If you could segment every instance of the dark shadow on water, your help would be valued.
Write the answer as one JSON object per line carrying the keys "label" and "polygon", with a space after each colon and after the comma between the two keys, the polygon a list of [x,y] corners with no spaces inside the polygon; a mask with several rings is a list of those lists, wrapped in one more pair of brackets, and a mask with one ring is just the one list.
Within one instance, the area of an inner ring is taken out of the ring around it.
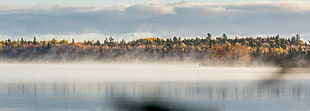
{"label": "dark shadow on water", "polygon": [[[272,80],[263,82],[269,87],[263,87],[257,84],[262,81],[232,81],[227,83],[223,82],[184,82],[146,83],[142,82],[112,83],[107,82],[79,83],[0,83],[0,103],[13,104],[19,107],[29,106],[31,108],[41,107],[44,108],[52,108],[47,105],[43,105],[52,103],[56,106],[60,106],[67,108],[67,104],[72,104],[72,106],[68,106],[68,108],[85,109],[91,108],[106,109],[112,109],[108,111],[222,111],[226,109],[231,109],[235,108],[243,109],[245,104],[250,107],[254,107],[258,104],[263,105],[268,105],[270,104],[278,108],[289,107],[287,103],[294,102],[295,105],[308,101],[310,96],[310,81],[287,81],[283,80],[275,81]],[[301,108],[309,108],[307,104]],[[256,83],[251,86],[250,83]],[[2,105],[3,108],[8,105]],[[34,104],[37,106],[30,106]],[[25,100],[20,102],[19,100]],[[248,110],[253,108],[248,108]]]}
{"label": "dark shadow on water", "polygon": [[121,97],[117,97],[112,99],[113,102],[112,103],[117,111],[223,111],[218,108],[211,106],[206,107],[196,106],[191,106],[179,103],[174,101],[174,102],[170,100],[155,98],[149,98],[137,99]]}
{"label": "dark shadow on water", "polygon": [[258,85],[258,86],[267,87],[275,85],[284,84],[285,84],[285,80],[283,80],[283,77],[288,73],[286,72],[290,69],[286,69],[282,68],[281,69],[277,71],[272,73],[271,77],[264,79],[266,80],[261,80]]}
{"label": "dark shadow on water", "polygon": [[291,76],[295,73],[293,69],[299,68],[302,69],[306,69],[306,71],[310,73],[310,62],[307,60],[300,60],[299,61],[298,56],[294,55],[290,55],[286,56],[272,56],[268,57],[267,61],[268,61],[272,64],[279,68],[277,71],[273,72],[271,77],[266,80],[262,80],[260,84],[259,85],[266,87],[267,87],[270,85],[283,84],[284,82],[283,80],[286,75],[290,75]]}

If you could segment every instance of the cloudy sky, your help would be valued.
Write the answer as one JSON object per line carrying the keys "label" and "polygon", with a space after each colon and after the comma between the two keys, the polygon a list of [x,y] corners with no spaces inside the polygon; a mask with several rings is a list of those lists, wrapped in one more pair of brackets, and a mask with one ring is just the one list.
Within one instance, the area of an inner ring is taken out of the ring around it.
{"label": "cloudy sky", "polygon": [[210,32],[213,36],[218,36],[225,33],[231,37],[238,36],[257,36],[274,35],[279,34],[284,37],[290,37],[298,33],[303,39],[310,40],[310,1],[295,1],[271,0],[267,1],[255,0],[190,0],[186,1],[176,0],[156,0],[152,1],[146,0],[57,0],[9,0],[4,2],[0,1],[0,39],[3,40],[9,38],[13,39],[20,38],[31,38],[35,36],[39,39],[49,39],[53,38],[64,39],[76,38],[78,40],[92,40],[97,39],[102,40],[106,37],[112,36],[119,40],[123,38],[128,39],[132,39],[144,37],[160,37],[164,38],[176,36],[183,37],[205,37],[206,33]]}

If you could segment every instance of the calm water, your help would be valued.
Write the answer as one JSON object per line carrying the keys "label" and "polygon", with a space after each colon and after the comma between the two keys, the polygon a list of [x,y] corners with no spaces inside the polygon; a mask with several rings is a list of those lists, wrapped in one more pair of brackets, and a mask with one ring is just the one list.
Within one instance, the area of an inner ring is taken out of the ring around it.
{"label": "calm water", "polygon": [[[194,110],[233,111],[310,111],[310,82],[308,69],[295,69],[281,76],[276,75],[278,70],[274,68],[213,68],[199,67],[195,65],[95,65],[77,65],[63,64],[59,65],[25,64],[2,64],[0,77],[0,111],[98,111],[117,111],[120,109],[130,109],[137,105],[145,104],[149,102],[160,102],[166,107],[174,107],[183,109]],[[275,81],[273,77],[277,77]]]}

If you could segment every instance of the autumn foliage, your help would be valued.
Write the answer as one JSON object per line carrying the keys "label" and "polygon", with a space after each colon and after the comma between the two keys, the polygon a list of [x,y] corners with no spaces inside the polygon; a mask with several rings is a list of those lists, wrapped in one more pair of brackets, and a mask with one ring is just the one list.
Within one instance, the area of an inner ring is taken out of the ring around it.
{"label": "autumn foliage", "polygon": [[112,37],[104,39],[104,40],[76,42],[72,39],[70,43],[68,40],[58,40],[54,39],[47,41],[37,41],[35,37],[34,40],[8,40],[0,41],[0,58],[2,62],[10,62],[14,61],[19,62],[27,62],[31,61],[42,62],[61,62],[84,61],[94,61],[106,63],[107,62],[135,62],[139,61],[148,62],[196,62],[208,65],[209,64],[237,63],[242,64],[265,63],[269,61],[269,58],[276,57],[283,57],[289,59],[308,61],[310,60],[310,46],[304,41],[300,40],[299,35],[291,38],[280,38],[278,35],[274,37],[258,37],[254,38],[250,37],[229,39],[229,38],[218,37],[214,39],[209,37],[203,38],[199,38],[183,39],[175,37],[166,39],[154,38],[145,38],[129,41],[122,40],[120,41],[115,41]]}

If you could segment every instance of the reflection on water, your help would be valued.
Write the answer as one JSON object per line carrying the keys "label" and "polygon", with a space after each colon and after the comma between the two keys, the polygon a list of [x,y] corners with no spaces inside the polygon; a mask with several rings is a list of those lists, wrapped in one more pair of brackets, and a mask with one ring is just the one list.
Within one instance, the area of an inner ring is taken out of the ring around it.
{"label": "reflection on water", "polygon": [[91,64],[0,64],[0,111],[119,111],[119,109],[137,111],[137,109],[147,111],[153,109],[164,109],[172,111],[260,111],[304,111],[310,109],[310,81],[309,69],[303,68],[296,68],[285,71],[285,73],[274,73],[279,70],[275,68],[261,67],[242,68],[234,67],[200,67],[196,65],[113,65]]}
{"label": "reflection on water", "polygon": [[224,81],[202,82],[0,82],[0,110],[33,111],[45,110],[52,111],[74,111],[78,110],[85,111],[90,111],[115,110],[114,99],[118,97],[124,97],[128,99],[128,101],[140,101],[144,98],[156,98],[168,102],[175,102],[180,105],[190,107],[212,107],[221,110],[233,111],[264,110],[275,110],[282,111],[303,110],[310,109],[310,105],[306,105],[310,102],[310,82],[306,80],[283,80],[267,86],[259,85],[260,81]]}

